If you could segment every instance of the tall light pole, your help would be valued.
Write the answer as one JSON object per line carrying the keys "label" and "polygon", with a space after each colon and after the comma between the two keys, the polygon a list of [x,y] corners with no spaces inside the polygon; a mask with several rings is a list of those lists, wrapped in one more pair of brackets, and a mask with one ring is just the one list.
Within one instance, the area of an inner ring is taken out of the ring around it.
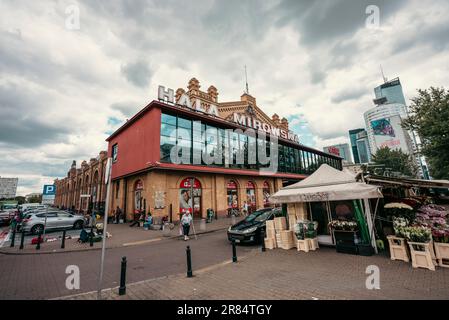
{"label": "tall light pole", "polygon": [[104,261],[106,245],[107,225],[108,220],[109,204],[110,198],[111,180],[112,162],[112,158],[108,158],[106,167],[105,176],[105,183],[107,184],[106,195],[106,200],[104,218],[103,236],[102,243],[101,259],[100,264],[100,269],[98,285],[97,298],[99,300],[101,299],[101,295],[103,275],[104,265]]}

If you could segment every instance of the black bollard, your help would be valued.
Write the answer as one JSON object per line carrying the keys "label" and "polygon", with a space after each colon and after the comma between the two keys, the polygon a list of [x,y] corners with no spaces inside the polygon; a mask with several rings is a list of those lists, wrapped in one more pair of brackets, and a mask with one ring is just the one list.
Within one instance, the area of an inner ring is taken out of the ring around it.
{"label": "black bollard", "polygon": [[16,229],[17,228],[14,228],[12,234],[12,238],[11,240],[10,247],[14,247],[15,245]]}
{"label": "black bollard", "polygon": [[64,249],[65,248],[65,244],[66,230],[63,230],[62,241],[61,245],[61,249]]}
{"label": "black bollard", "polygon": [[191,277],[193,276],[191,260],[191,253],[190,246],[187,246],[186,250],[187,262],[187,277]]}
{"label": "black bollard", "polygon": [[41,236],[41,231],[39,231],[38,236],[37,244],[36,246],[36,250],[40,250]]}
{"label": "black bollard", "polygon": [[263,229],[262,228],[260,233],[261,237],[260,235],[261,241],[261,246],[262,244],[261,251],[263,252],[267,251],[266,250],[264,238],[265,238],[265,230]]}
{"label": "black bollard", "polygon": [[119,289],[119,295],[125,295],[126,293],[126,272],[127,262],[126,257],[122,257],[121,266],[120,286]]}
{"label": "black bollard", "polygon": [[91,227],[90,238],[90,247],[93,247],[93,227]]}
{"label": "black bollard", "polygon": [[235,240],[233,240],[232,243],[232,254],[233,252],[232,260],[235,264],[237,261],[236,247]]}
{"label": "black bollard", "polygon": [[22,230],[21,239],[21,241],[19,249],[21,249],[21,251],[24,247],[25,232]]}

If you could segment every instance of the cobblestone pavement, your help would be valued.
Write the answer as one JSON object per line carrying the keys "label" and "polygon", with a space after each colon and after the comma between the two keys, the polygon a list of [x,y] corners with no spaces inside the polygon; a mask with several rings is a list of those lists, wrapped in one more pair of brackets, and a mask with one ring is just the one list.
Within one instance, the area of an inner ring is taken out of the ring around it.
{"label": "cobblestone pavement", "polygon": [[[248,299],[411,299],[449,299],[449,269],[439,268],[435,271],[411,268],[411,263],[393,261],[383,255],[367,257],[336,253],[334,248],[321,248],[317,251],[308,253],[278,249],[265,252],[251,251],[244,260],[237,263],[225,263],[194,272],[194,278],[187,278],[185,274],[181,274],[158,278],[127,285],[127,295],[117,296],[117,287],[103,291],[103,299],[227,299],[231,300]],[[380,290],[367,290],[365,283],[367,278],[366,269],[370,265],[377,265],[380,270]],[[96,299],[96,292],[62,298],[65,299]]]}
{"label": "cobblestone pavement", "polygon": [[[113,236],[107,239],[107,248],[116,248],[124,246],[128,246],[139,245],[161,240],[168,238],[175,238],[179,236],[179,226],[176,225],[174,229],[164,232],[160,230],[145,230],[141,227],[129,227],[129,223],[124,224],[108,224],[107,231]],[[43,243],[40,250],[36,250],[36,246],[29,243],[25,244],[24,249],[19,250],[21,233],[17,233],[14,248],[9,247],[11,241],[6,241],[0,251],[0,253],[9,254],[34,254],[51,253],[75,251],[100,250],[103,242],[95,242],[91,248],[89,243],[78,243],[76,239],[67,239],[65,243],[65,248],[61,250],[62,231],[49,233],[46,238],[56,238],[56,241]],[[239,221],[239,218],[221,218],[210,223],[201,223],[200,219],[195,221],[195,230],[198,234],[222,230]],[[70,234],[79,236],[80,230],[70,230]]]}
{"label": "cobblestone pavement", "polygon": [[[0,254],[0,299],[46,299],[69,295],[76,293],[89,292],[98,289],[99,267],[101,255],[101,250],[88,250],[79,252],[75,251],[56,254],[40,254],[10,255]],[[118,285],[120,277],[120,264],[123,256],[127,257],[127,281],[131,283],[165,276],[178,274],[186,271],[186,245],[190,246],[194,271],[231,260],[232,254],[232,248],[227,239],[225,229],[214,232],[197,235],[197,241],[193,235],[190,241],[184,241],[180,239],[166,239],[159,241],[148,242],[138,245],[124,246],[107,249],[105,257],[103,288],[110,288]],[[80,269],[80,289],[74,291],[67,289],[66,284],[66,267],[73,264]],[[237,253],[239,257],[245,256],[252,251],[258,248],[254,246],[237,246]]]}

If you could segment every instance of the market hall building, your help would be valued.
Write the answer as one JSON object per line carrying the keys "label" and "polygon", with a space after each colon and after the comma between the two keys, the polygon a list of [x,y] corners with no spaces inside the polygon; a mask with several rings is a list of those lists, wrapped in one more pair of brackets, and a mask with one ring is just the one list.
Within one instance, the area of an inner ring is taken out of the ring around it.
{"label": "market hall building", "polygon": [[[226,215],[230,208],[240,209],[246,200],[251,209],[269,206],[268,197],[285,185],[301,180],[318,168],[322,162],[342,170],[341,158],[301,145],[297,136],[289,130],[287,118],[280,119],[278,115],[268,116],[257,105],[256,99],[247,93],[242,94],[240,101],[228,102],[218,102],[218,90],[212,85],[205,91],[201,91],[199,81],[194,78],[188,82],[187,91],[183,89],[173,90],[160,86],[158,92],[159,100],[154,100],[125,123],[108,138],[108,153],[112,158],[111,208],[121,207],[126,213],[127,219],[132,219],[133,214],[141,210],[150,211],[154,217],[168,216],[177,221],[181,212],[191,211],[195,217],[206,217],[207,209],[212,208],[219,216]],[[253,134],[257,129],[276,136],[279,147],[276,155],[270,150],[270,135]],[[259,152],[266,149],[265,156],[272,152],[276,167],[274,172],[267,169],[274,164],[260,161]],[[208,161],[211,157],[215,160],[212,164]]]}

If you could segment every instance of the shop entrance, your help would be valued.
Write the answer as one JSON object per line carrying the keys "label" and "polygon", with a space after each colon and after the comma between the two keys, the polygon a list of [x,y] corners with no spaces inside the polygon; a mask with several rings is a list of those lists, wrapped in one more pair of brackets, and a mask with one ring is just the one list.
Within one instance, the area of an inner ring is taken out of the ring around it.
{"label": "shop entrance", "polygon": [[249,209],[249,213],[251,213],[256,210],[257,205],[256,202],[256,191],[254,183],[248,180],[246,188],[247,199],[246,199]]}
{"label": "shop entrance", "polygon": [[134,199],[134,214],[138,214],[142,211],[143,207],[142,203],[143,199],[142,194],[143,189],[143,185],[142,180],[138,180],[135,184]]}
{"label": "shop entrance", "polygon": [[238,196],[238,189],[237,184],[235,181],[231,180],[227,183],[227,197],[228,209],[237,209],[237,211],[239,207]]}
{"label": "shop entrance", "polygon": [[337,220],[343,220],[352,221],[354,218],[354,207],[352,201],[334,201],[330,202],[309,202],[309,209],[310,215],[312,220],[318,222],[318,227],[317,231],[318,241],[323,244],[328,244],[332,245],[335,244],[335,240],[328,226],[330,221]]}
{"label": "shop entrance", "polygon": [[179,197],[179,201],[180,213],[182,214],[186,212],[190,212],[194,218],[202,218],[202,209],[201,204],[202,190],[200,181],[198,179],[191,177],[192,178],[187,178],[181,181],[180,186]]}
{"label": "shop entrance", "polygon": [[270,186],[270,185],[266,180],[263,185],[263,201],[264,207],[268,207],[270,206],[269,197],[271,193]]}
{"label": "shop entrance", "polygon": [[332,245],[334,243],[332,235],[328,227],[329,223],[331,220],[330,211],[328,207],[328,202],[309,202],[309,210],[311,214],[311,221],[318,221],[317,236],[319,243]]}

